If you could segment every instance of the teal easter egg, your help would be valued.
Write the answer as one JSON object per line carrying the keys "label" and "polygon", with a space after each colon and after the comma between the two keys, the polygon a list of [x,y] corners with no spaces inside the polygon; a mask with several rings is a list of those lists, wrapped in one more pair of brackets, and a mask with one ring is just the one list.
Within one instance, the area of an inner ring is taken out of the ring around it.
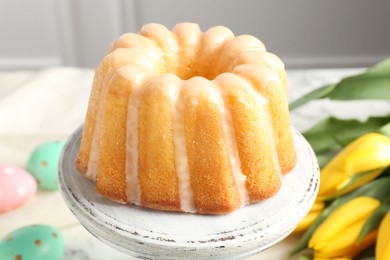
{"label": "teal easter egg", "polygon": [[31,226],[25,226],[14,231],[5,236],[0,242],[0,259],[5,260],[17,260],[15,259],[24,260],[50,260],[61,259],[64,253],[64,240],[60,231],[53,227],[46,225],[33,225]]}
{"label": "teal easter egg", "polygon": [[63,141],[53,141],[44,143],[37,147],[32,153],[29,158],[27,166],[27,170],[33,175],[37,182],[39,187],[44,189],[51,190],[58,190],[57,177],[57,173],[59,158],[63,147],[65,142]]}

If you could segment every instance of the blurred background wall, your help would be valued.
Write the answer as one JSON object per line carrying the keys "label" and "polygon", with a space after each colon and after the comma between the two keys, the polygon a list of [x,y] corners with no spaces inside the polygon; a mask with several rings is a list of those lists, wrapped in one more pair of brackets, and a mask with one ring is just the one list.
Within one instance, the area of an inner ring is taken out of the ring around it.
{"label": "blurred background wall", "polygon": [[364,67],[372,65],[390,55],[390,0],[326,0],[321,1],[305,0],[191,0],[29,0],[0,0],[0,70],[27,69],[39,69],[44,67],[62,65],[94,68],[104,55],[110,43],[124,32],[137,32],[143,24],[150,22],[160,22],[170,28],[177,22],[187,21],[199,23],[203,30],[215,25],[225,25],[231,28],[235,34],[252,34],[261,39],[270,51],[280,56],[288,68]]}

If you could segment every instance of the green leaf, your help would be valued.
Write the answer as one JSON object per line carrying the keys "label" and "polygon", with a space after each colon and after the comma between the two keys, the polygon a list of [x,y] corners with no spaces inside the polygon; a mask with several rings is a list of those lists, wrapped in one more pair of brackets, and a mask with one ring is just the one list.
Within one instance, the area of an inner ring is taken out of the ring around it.
{"label": "green leaf", "polygon": [[336,88],[325,97],[335,100],[361,100],[372,99],[385,100],[390,99],[390,72],[389,75],[369,75],[365,74],[364,76],[356,77],[352,77],[344,79],[337,84],[336,83]]}
{"label": "green leaf", "polygon": [[365,223],[359,235],[357,243],[359,244],[364,237],[365,236],[375,230],[379,227],[381,221],[384,217],[390,210],[390,196],[387,196],[383,201],[381,205],[370,217]]}
{"label": "green leaf", "polygon": [[308,242],[315,231],[318,227],[335,209],[344,204],[357,197],[362,196],[369,196],[377,199],[382,201],[385,198],[390,195],[390,176],[386,176],[388,177],[379,178],[345,195],[334,200],[323,212],[312,225],[304,234],[296,247],[290,252],[290,256],[294,255],[308,247]]}
{"label": "green leaf", "polygon": [[331,159],[338,153],[317,153],[316,155],[320,168],[322,168],[331,161]]}
{"label": "green leaf", "polygon": [[299,260],[313,260],[313,258],[314,258],[312,254],[303,254],[305,255],[301,255],[298,259]]}
{"label": "green leaf", "polygon": [[373,169],[368,171],[360,172],[353,175],[346,181],[345,182],[340,189],[329,197],[327,197],[327,200],[330,200],[340,196],[356,188],[361,186],[374,179],[383,173],[384,173],[386,168],[376,168],[378,169]]}
{"label": "green leaf", "polygon": [[390,58],[388,58],[373,66],[367,70],[366,74],[373,75],[385,75],[390,73]]}
{"label": "green leaf", "polygon": [[333,91],[336,86],[336,84],[331,84],[316,89],[299,98],[293,102],[289,104],[289,109],[292,110],[310,101],[315,99],[319,99],[327,97],[327,95]]}
{"label": "green leaf", "polygon": [[318,157],[322,156],[325,161],[330,158],[355,139],[364,134],[370,132],[389,132],[390,137],[390,115],[379,117],[372,117],[363,122],[354,119],[350,120],[344,120],[331,117],[324,119],[303,134],[310,144]]}
{"label": "green leaf", "polygon": [[336,84],[327,85],[312,91],[292,102],[289,107],[292,110],[312,100],[326,98],[337,100],[350,100],[373,99],[377,99],[381,100],[386,99],[390,99],[390,58],[377,64],[363,73],[353,76],[344,78]]}

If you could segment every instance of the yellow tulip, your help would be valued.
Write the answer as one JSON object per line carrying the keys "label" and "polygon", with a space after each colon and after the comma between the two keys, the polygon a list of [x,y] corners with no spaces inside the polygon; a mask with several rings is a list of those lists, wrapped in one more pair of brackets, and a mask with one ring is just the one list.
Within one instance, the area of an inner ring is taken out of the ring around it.
{"label": "yellow tulip", "polygon": [[371,197],[366,197],[362,196],[351,200],[338,208],[319,226],[313,234],[309,242],[309,248],[314,249],[315,258],[352,258],[361,251],[375,242],[377,231],[372,232],[363,238],[359,244],[357,244],[358,237],[366,221],[371,215],[380,205],[380,201]]}
{"label": "yellow tulip", "polygon": [[304,218],[297,226],[293,232],[293,234],[300,233],[308,229],[315,221],[321,214],[323,210],[325,207],[325,203],[320,201],[315,201],[315,202],[312,206],[309,212]]}
{"label": "yellow tulip", "polygon": [[[346,193],[372,180],[382,173],[384,169],[390,166],[390,138],[384,135],[376,133],[369,133],[360,137],[347,146],[338,154],[321,170],[320,177],[320,185],[317,200],[326,200]],[[359,179],[352,184],[350,182],[352,177],[356,177],[360,174]]]}
{"label": "yellow tulip", "polygon": [[379,227],[378,237],[376,246],[375,250],[376,258],[378,260],[389,260],[390,258],[390,212],[388,212],[385,217],[382,221]]}

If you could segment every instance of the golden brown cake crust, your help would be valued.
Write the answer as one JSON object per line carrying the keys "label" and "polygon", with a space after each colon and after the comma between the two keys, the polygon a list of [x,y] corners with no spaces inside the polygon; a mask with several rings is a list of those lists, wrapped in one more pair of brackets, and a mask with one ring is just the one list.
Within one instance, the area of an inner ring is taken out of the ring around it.
{"label": "golden brown cake crust", "polygon": [[141,100],[138,117],[139,123],[139,131],[138,135],[139,139],[138,147],[139,153],[138,160],[139,170],[138,177],[141,190],[141,205],[153,208],[157,207],[172,210],[180,211],[180,202],[178,188],[178,179],[176,171],[175,156],[173,138],[172,113],[173,103],[169,95],[172,90],[169,88],[175,88],[175,84],[170,84],[175,79],[163,80],[159,81],[158,76],[157,78],[145,83],[145,88]]}
{"label": "golden brown cake crust", "polygon": [[184,23],[178,25],[171,31],[159,24],[148,24],[137,34],[130,33],[122,35],[110,48],[107,55],[96,69],[76,167],[82,175],[95,181],[97,193],[112,200],[160,210],[194,212],[205,214],[223,214],[231,212],[245,205],[275,196],[282,184],[283,176],[293,169],[297,160],[290,125],[287,98],[287,81],[283,63],[274,55],[266,51],[263,43],[256,38],[248,35],[236,36],[226,27],[218,26],[202,32],[197,24]]}
{"label": "golden brown cake crust", "polygon": [[[217,214],[230,212],[240,207],[240,201],[231,170],[227,154],[220,110],[214,102],[210,101],[210,97],[199,91],[199,94],[192,96],[184,101],[185,103],[184,123],[189,167],[191,179],[191,185],[194,196],[194,203],[196,208],[199,213],[207,213],[211,212]],[[208,87],[209,82],[205,79],[199,78],[196,80],[190,80],[191,84],[185,87],[193,88],[202,85]]]}
{"label": "golden brown cake crust", "polygon": [[126,190],[126,130],[127,106],[130,93],[133,91],[133,87],[130,81],[116,74],[111,81],[104,106],[101,135],[99,140],[100,146],[100,153],[98,165],[99,173],[97,176],[96,189],[98,193],[113,200],[125,203],[127,202]]}

